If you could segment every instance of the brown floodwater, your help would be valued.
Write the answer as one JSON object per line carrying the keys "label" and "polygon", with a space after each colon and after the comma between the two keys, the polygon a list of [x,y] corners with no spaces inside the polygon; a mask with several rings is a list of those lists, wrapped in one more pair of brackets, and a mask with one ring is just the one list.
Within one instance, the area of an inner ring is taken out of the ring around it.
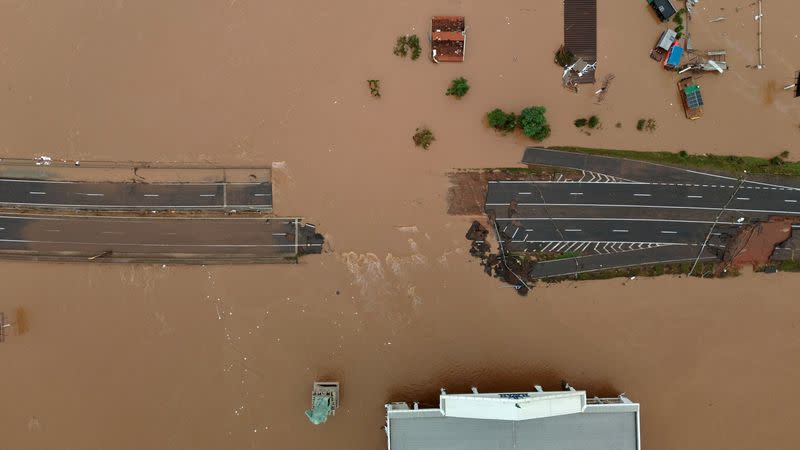
{"label": "brown floodwater", "polygon": [[[796,449],[792,425],[798,421],[800,329],[800,276],[748,274],[725,280],[662,278],[542,285],[525,298],[485,275],[468,253],[464,234],[472,218],[446,215],[447,172],[454,169],[516,165],[528,141],[518,136],[497,136],[481,120],[487,110],[545,104],[554,133],[544,144],[745,154],[770,157],[789,149],[791,159],[800,157],[800,104],[781,88],[800,67],[796,2],[777,0],[765,2],[763,70],[747,68],[757,63],[755,9],[749,2],[702,0],[690,28],[697,48],[727,48],[730,72],[699,78],[707,105],[702,120],[684,119],[673,75],[647,57],[662,28],[645,5],[600,1],[598,79],[615,74],[604,103],[597,105],[588,85],[575,95],[560,88],[560,71],[551,58],[562,39],[562,1],[391,1],[126,1],[38,2],[0,1],[0,157],[45,155],[72,160],[204,161],[261,166],[275,162],[275,213],[303,216],[325,233],[330,251],[292,266],[198,267],[0,262],[0,310],[10,316],[23,307],[26,332],[1,344],[0,449],[132,449],[155,448],[384,449],[383,403],[396,400],[435,402],[438,389],[525,390],[538,383],[555,388],[562,378],[597,395],[623,392],[641,404],[645,449]],[[423,37],[431,14],[465,14],[468,25],[466,63],[444,65],[398,58],[390,52],[397,34],[416,33]],[[342,382],[341,408],[327,424],[315,428],[304,419],[313,380],[332,379]],[[414,148],[410,137],[419,125],[430,126],[437,138],[428,152]],[[443,95],[449,79],[466,76],[473,88],[461,101]],[[575,117],[598,114],[603,127],[587,136],[571,126]],[[635,131],[636,119],[653,117],[659,126],[653,134]],[[366,79],[381,79],[382,99],[370,98]]]}

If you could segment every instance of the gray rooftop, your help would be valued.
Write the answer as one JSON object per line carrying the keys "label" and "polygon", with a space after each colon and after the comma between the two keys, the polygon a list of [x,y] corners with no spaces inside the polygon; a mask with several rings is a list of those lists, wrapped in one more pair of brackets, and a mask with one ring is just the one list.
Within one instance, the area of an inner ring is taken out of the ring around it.
{"label": "gray rooftop", "polygon": [[621,409],[614,412],[591,412],[591,406],[581,413],[519,421],[472,419],[445,417],[439,413],[409,414],[404,417],[390,417],[390,450],[637,450],[638,436],[635,411]]}

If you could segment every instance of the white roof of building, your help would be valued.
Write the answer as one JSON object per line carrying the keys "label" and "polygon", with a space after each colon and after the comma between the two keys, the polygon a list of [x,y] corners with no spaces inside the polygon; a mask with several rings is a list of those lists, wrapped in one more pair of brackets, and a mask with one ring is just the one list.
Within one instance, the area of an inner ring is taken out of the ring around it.
{"label": "white roof of building", "polygon": [[552,392],[482,394],[466,394],[444,395],[440,396],[440,407],[446,417],[465,418],[505,420],[524,420],[568,414],[581,413],[586,405],[586,391],[558,391]]}
{"label": "white roof of building", "polygon": [[387,427],[389,450],[639,450],[639,405],[621,397],[611,404],[595,401],[587,402],[585,391],[558,391],[521,393],[445,395],[440,396],[440,408],[426,409],[410,409],[404,404],[387,406]]}

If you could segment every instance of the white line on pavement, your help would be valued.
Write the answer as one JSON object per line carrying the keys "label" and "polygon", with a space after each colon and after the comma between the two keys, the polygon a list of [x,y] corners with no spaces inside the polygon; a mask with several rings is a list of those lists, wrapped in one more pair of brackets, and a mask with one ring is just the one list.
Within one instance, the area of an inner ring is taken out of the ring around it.
{"label": "white line on pavement", "polygon": [[620,221],[643,222],[698,223],[703,224],[712,224],[714,223],[728,225],[738,225],[738,222],[731,222],[692,220],[668,219],[636,218],[583,218],[579,217],[567,218],[535,218],[514,217],[510,218],[500,218],[494,219],[499,222],[506,221]]}
{"label": "white line on pavement", "polygon": [[617,233],[626,233],[630,231],[626,229],[615,229],[611,231]]}
{"label": "white line on pavement", "polygon": [[[718,211],[722,208],[710,207],[676,206],[662,205],[644,205],[622,204],[599,204],[561,203],[518,203],[518,206],[537,206],[560,207],[614,207],[637,208],[653,208],[674,209],[697,210],[705,210]],[[771,210],[749,209],[736,208],[736,211],[745,212],[778,213],[785,213],[791,211],[783,210]],[[509,206],[509,203],[487,203],[486,206]]]}

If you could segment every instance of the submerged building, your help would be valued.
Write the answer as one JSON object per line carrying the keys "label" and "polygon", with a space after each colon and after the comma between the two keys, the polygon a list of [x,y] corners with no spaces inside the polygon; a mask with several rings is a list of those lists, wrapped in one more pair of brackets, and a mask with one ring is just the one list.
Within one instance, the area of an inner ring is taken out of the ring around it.
{"label": "submerged building", "polygon": [[403,402],[387,404],[386,432],[389,450],[484,450],[489,449],[506,450],[641,450],[639,407],[623,395],[612,398],[587,398],[586,392],[575,390],[567,385],[567,390],[546,392],[539,386],[532,392],[499,393],[485,394],[474,388],[471,394],[448,394],[442,389],[438,408],[421,408],[416,402],[412,405]]}

